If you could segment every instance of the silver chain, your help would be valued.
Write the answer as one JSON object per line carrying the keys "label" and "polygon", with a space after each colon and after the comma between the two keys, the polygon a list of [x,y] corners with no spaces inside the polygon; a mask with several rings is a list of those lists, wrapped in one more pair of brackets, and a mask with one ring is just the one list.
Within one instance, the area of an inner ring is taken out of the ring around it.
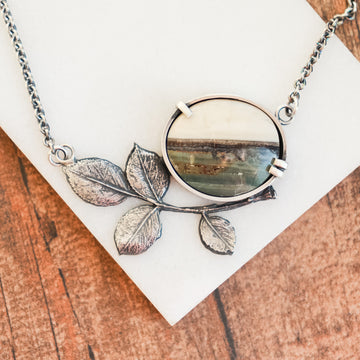
{"label": "silver chain", "polygon": [[327,44],[328,40],[332,37],[339,26],[343,24],[347,20],[354,20],[357,9],[357,2],[354,0],[348,0],[348,6],[344,13],[336,15],[330,20],[329,20],[323,33],[316,45],[311,55],[309,60],[302,70],[301,75],[295,82],[294,89],[289,96],[288,103],[279,107],[276,112],[276,116],[283,126],[291,123],[295,115],[299,105],[300,95],[300,91],[302,91],[306,85],[306,80],[313,71],[313,68],[319,59],[323,50]]}
{"label": "silver chain", "polygon": [[52,165],[62,165],[74,162],[74,151],[70,145],[56,145],[55,141],[50,132],[50,126],[47,121],[44,109],[41,103],[40,99],[33,77],[22,42],[20,38],[10,10],[8,5],[7,0],[0,0],[0,10],[3,15],[4,22],[8,29],[8,32],[16,52],[19,64],[22,70],[23,75],[34,111],[34,113],[39,125],[40,131],[44,136],[44,144],[49,150],[49,160]]}
{"label": "silver chain", "polygon": [[[20,65],[34,111],[35,116],[39,124],[40,131],[44,136],[44,145],[49,148],[49,161],[54,165],[65,165],[74,162],[74,153],[73,148],[69,145],[56,145],[55,141],[50,132],[50,126],[46,119],[45,112],[41,102],[25,52],[10,10],[8,5],[7,0],[0,0],[0,8],[11,39],[18,58],[18,61]],[[330,20],[329,20],[323,33],[312,53],[309,60],[302,70],[301,75],[295,82],[294,89],[289,96],[287,104],[280,106],[276,112],[276,116],[280,122],[284,125],[290,124],[295,115],[299,105],[300,93],[306,85],[306,80],[310,75],[328,41],[334,34],[337,28],[347,20],[353,20],[357,11],[357,4],[355,0],[348,0],[348,6],[344,13],[336,15]]]}

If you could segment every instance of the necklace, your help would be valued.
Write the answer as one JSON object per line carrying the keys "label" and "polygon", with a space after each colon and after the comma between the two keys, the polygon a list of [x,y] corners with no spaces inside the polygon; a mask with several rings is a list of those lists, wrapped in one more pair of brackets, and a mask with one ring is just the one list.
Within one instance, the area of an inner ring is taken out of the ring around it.
{"label": "necklace", "polygon": [[[57,145],[50,132],[50,127],[45,115],[23,46],[6,0],[0,0],[0,8],[13,43],[41,132],[44,136],[44,144],[49,150],[48,158],[52,165],[61,167],[72,189],[82,200],[97,206],[112,206],[120,204],[128,197],[140,199],[145,203],[132,209],[119,218],[114,235],[115,244],[120,254],[139,254],[147,250],[161,235],[160,212],[165,211],[196,214],[200,217],[199,228],[200,238],[205,247],[217,254],[232,254],[235,246],[235,230],[228,220],[215,214],[221,211],[226,211],[259,201],[275,199],[276,194],[272,184],[276,178],[282,177],[287,167],[285,137],[281,126],[291,124],[299,105],[300,95],[328,40],[345,21],[354,19],[357,8],[356,0],[348,0],[348,6],[343,14],[336,15],[327,23],[324,31],[295,85],[286,104],[279,107],[274,115],[251,101],[232,95],[211,95],[187,102],[179,102],[165,129],[161,142],[162,156],[135,144],[128,157],[124,170],[107,160],[95,157],[76,159],[72,145]],[[164,197],[170,185],[171,176],[185,188],[199,196],[213,202],[202,206],[179,207],[165,202]]]}

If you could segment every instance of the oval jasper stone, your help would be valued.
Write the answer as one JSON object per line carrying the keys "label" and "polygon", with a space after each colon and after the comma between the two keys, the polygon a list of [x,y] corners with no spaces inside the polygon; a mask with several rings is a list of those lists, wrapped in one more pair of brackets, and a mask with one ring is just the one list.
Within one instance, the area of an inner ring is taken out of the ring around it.
{"label": "oval jasper stone", "polygon": [[166,132],[165,145],[166,150],[165,158],[170,170],[180,183],[206,197],[212,197],[224,200],[234,198],[252,192],[263,185],[272,177],[268,171],[271,161],[282,156],[283,148],[282,134],[278,124],[272,116],[257,106],[242,99],[218,97],[220,98],[207,98],[187,104],[187,109],[175,113]]}

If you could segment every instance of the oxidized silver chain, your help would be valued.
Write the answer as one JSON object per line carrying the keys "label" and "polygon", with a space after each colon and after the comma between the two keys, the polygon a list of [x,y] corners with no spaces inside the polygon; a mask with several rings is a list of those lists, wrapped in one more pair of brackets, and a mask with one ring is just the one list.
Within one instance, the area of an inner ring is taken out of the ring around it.
{"label": "oxidized silver chain", "polygon": [[276,113],[276,115],[282,125],[287,125],[291,123],[295,115],[299,105],[300,93],[306,86],[306,80],[313,71],[314,66],[319,59],[323,50],[327,44],[328,40],[332,37],[339,26],[343,24],[347,20],[354,20],[357,9],[357,2],[354,0],[348,0],[349,7],[342,14],[338,14],[328,21],[325,29],[321,37],[317,43],[307,63],[303,68],[301,72],[301,76],[295,81],[294,90],[290,93],[288,103],[279,107]]}
{"label": "oxidized silver chain", "polygon": [[[34,110],[35,116],[39,124],[40,130],[44,137],[44,145],[50,149],[49,158],[50,162],[54,165],[59,165],[68,163],[73,161],[74,157],[74,152],[71,146],[67,145],[55,145],[55,141],[50,132],[50,126],[47,121],[44,109],[41,103],[40,99],[33,77],[22,42],[20,38],[10,10],[8,5],[7,0],[0,0],[0,8],[17,56]],[[275,115],[283,125],[287,125],[291,123],[298,109],[300,97],[300,92],[306,87],[306,80],[313,71],[314,66],[319,59],[323,50],[327,44],[328,40],[332,37],[339,26],[343,24],[346,20],[353,20],[357,11],[357,2],[354,0],[348,0],[349,5],[343,14],[338,14],[329,20],[323,33],[312,53],[308,62],[303,68],[301,72],[301,76],[295,81],[294,90],[290,93],[288,103],[279,107]]]}
{"label": "oxidized silver chain", "polygon": [[56,145],[53,137],[50,132],[50,126],[47,121],[44,109],[41,103],[39,95],[36,86],[22,42],[20,38],[10,10],[8,5],[7,0],[0,0],[0,8],[11,39],[18,59],[27,88],[34,111],[34,113],[39,125],[40,131],[44,136],[43,142],[45,146],[49,148],[49,162],[54,165],[59,165],[71,163],[74,161],[74,152],[71,146],[67,145]]}

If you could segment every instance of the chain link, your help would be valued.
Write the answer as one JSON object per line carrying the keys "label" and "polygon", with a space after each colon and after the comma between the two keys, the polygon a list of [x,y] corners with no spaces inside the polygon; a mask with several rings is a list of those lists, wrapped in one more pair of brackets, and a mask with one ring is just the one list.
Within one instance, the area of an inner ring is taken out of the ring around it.
{"label": "chain link", "polygon": [[[18,58],[19,65],[20,65],[34,111],[34,113],[39,125],[40,131],[44,136],[44,145],[50,149],[49,154],[49,160],[54,165],[62,165],[74,162],[74,152],[71,146],[67,145],[55,145],[55,141],[50,132],[50,126],[47,121],[44,109],[41,103],[40,99],[33,77],[22,42],[20,38],[10,10],[8,5],[7,0],[0,0],[0,8],[11,39]],[[290,93],[288,103],[279,107],[275,115],[283,125],[290,124],[295,115],[299,105],[300,93],[306,86],[306,80],[310,75],[328,41],[334,34],[338,27],[343,24],[346,20],[353,20],[357,11],[357,2],[354,0],[348,0],[348,6],[344,13],[336,15],[328,22],[324,31],[321,37],[317,43],[307,63],[303,68],[301,72],[301,76],[295,81],[294,90]]]}
{"label": "chain link", "polygon": [[354,20],[357,9],[357,4],[355,0],[348,0],[348,7],[343,14],[336,15],[331,19],[329,20],[323,33],[316,45],[307,63],[303,68],[301,72],[301,76],[295,81],[294,90],[290,93],[288,103],[279,107],[276,113],[276,116],[283,126],[291,123],[295,115],[299,105],[300,93],[305,87],[307,83],[307,79],[313,71],[314,66],[319,59],[323,50],[327,44],[328,40],[333,36],[338,27],[343,24],[346,20]]}
{"label": "chain link", "polygon": [[55,141],[50,132],[50,126],[47,121],[44,109],[41,103],[40,99],[33,77],[22,42],[20,38],[10,10],[8,5],[7,0],[0,0],[0,12],[2,13],[5,24],[7,26],[8,32],[13,44],[22,72],[34,111],[35,118],[37,119],[39,125],[40,131],[44,136],[43,142],[46,147],[49,148],[49,161],[54,165],[62,165],[70,163],[74,161],[74,152],[71,146],[67,145],[55,145]]}

